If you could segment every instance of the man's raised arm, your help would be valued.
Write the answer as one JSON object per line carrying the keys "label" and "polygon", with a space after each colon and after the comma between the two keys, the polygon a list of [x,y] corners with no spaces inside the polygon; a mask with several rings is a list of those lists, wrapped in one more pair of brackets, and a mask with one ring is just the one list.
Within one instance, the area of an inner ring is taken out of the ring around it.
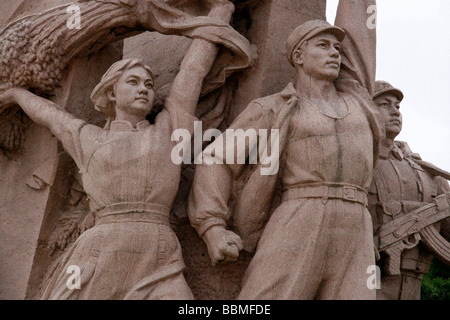
{"label": "man's raised arm", "polygon": [[375,82],[376,70],[376,15],[376,0],[340,0],[335,21],[335,25],[344,29],[347,35],[342,44],[342,64],[339,79],[352,79],[358,81],[360,85],[366,88],[371,96],[373,95]]}

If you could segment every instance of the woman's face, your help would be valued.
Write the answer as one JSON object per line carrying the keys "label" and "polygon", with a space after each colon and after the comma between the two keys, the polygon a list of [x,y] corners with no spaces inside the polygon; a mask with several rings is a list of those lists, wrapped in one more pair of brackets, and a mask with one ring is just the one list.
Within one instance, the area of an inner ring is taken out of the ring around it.
{"label": "woman's face", "polygon": [[139,66],[130,68],[123,73],[114,86],[113,91],[110,95],[110,99],[116,103],[116,110],[118,109],[126,113],[138,116],[145,116],[149,114],[152,108],[155,96],[153,89],[153,80],[147,71],[143,68]]}

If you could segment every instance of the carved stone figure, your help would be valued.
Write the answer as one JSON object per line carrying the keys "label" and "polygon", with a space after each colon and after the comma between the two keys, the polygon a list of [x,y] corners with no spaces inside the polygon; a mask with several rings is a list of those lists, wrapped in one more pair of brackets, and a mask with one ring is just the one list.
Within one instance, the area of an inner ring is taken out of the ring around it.
{"label": "carved stone figure", "polygon": [[[9,88],[0,97],[1,110],[17,104],[35,122],[49,129],[61,142],[80,170],[83,187],[89,199],[89,205],[95,219],[95,226],[82,233],[62,259],[44,294],[45,299],[192,299],[192,294],[183,277],[184,266],[180,246],[174,233],[169,226],[169,213],[178,189],[181,167],[173,163],[170,156],[174,144],[171,140],[171,133],[178,128],[193,130],[194,113],[202,87],[202,82],[210,70],[218,51],[215,44],[207,40],[195,39],[188,50],[166,100],[165,107],[158,115],[153,126],[146,119],[152,108],[155,96],[153,72],[138,59],[124,59],[112,65],[92,93],[91,98],[97,108],[109,120],[103,129],[75,117],[50,101],[21,88]],[[234,6],[226,1],[212,2],[209,18],[226,23],[230,20]],[[79,290],[72,290],[67,286],[68,272],[71,266],[79,267],[81,271],[81,284]]]}
{"label": "carved stone figure", "polygon": [[[188,208],[192,225],[207,244],[212,264],[219,264],[236,260],[242,247],[252,252],[257,244],[256,252],[244,276],[239,299],[375,299],[375,291],[367,289],[367,268],[375,263],[371,217],[367,209],[367,191],[370,185],[374,163],[378,157],[379,143],[383,134],[383,127],[372,98],[375,80],[375,31],[366,27],[366,10],[374,1],[356,1],[340,0],[335,27],[322,20],[311,20],[297,27],[287,40],[287,57],[296,71],[296,81],[288,85],[282,92],[252,101],[229,128],[248,130],[269,130],[271,134],[259,139],[249,138],[245,145],[245,154],[239,154],[234,144],[228,144],[230,133],[226,132],[208,147],[205,157],[215,150],[214,161],[222,154],[221,163],[197,165]],[[271,175],[262,175],[259,169],[265,168],[261,163],[252,166],[228,160],[225,156],[231,154],[236,159],[243,155],[246,160],[259,147],[259,156],[278,151],[268,142],[273,138],[279,141],[279,162],[274,167]],[[280,184],[282,192],[280,204],[273,193]]]}
{"label": "carved stone figure", "polygon": [[[71,60],[77,57],[90,55],[112,42],[149,30],[207,40],[225,45],[234,52],[230,55],[229,51],[222,52],[227,58],[221,59],[211,71],[210,78],[201,89],[203,95],[224,82],[225,78],[248,63],[249,47],[243,37],[227,24],[213,17],[192,15],[188,4],[183,1],[138,0],[134,1],[114,0],[94,0],[92,1],[80,1],[76,4],[82,14],[82,28],[68,27],[70,15],[66,11],[71,4],[62,5],[13,21],[0,31],[0,94],[10,87],[24,87],[44,97],[50,97],[61,84],[65,69]],[[23,141],[23,133],[28,123],[17,108],[0,112],[0,148],[9,151],[20,149]],[[226,0],[207,0],[198,2],[204,6],[203,11],[210,6],[229,2]]]}
{"label": "carved stone figure", "polygon": [[400,104],[404,97],[402,91],[383,81],[377,81],[373,99],[383,117],[386,131],[386,137],[383,141],[369,194],[369,209],[372,215],[375,235],[375,244],[380,253],[378,263],[382,269],[380,288],[377,292],[377,299],[388,300],[420,300],[420,292],[423,275],[429,271],[432,258],[436,256],[450,265],[450,246],[443,237],[439,235],[439,229],[450,240],[450,209],[449,194],[450,188],[446,179],[450,179],[450,174],[423,161],[418,154],[412,152],[406,142],[395,141],[402,128],[402,115],[400,111]]}

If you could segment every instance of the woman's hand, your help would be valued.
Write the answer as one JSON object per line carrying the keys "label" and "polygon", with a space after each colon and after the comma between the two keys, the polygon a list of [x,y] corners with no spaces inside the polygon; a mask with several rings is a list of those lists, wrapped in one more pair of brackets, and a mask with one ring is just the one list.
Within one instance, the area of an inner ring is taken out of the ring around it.
{"label": "woman's hand", "polygon": [[234,12],[235,8],[234,4],[232,3],[228,0],[207,0],[207,1],[211,7],[211,9],[208,15],[210,18],[214,18],[219,20],[223,22],[229,23]]}
{"label": "woman's hand", "polygon": [[15,97],[16,88],[11,88],[0,94],[0,114],[2,114],[11,107],[18,104],[17,103]]}

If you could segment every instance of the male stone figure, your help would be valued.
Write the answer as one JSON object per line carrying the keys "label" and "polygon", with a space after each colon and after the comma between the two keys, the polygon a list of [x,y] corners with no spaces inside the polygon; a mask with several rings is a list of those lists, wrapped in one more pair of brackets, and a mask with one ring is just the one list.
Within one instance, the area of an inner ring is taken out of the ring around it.
{"label": "male stone figure", "polygon": [[[442,170],[437,170],[434,175],[427,169],[426,165],[420,165],[422,162],[419,156],[411,151],[406,143],[394,140],[402,130],[402,115],[400,111],[400,103],[404,97],[402,92],[385,81],[376,81],[374,101],[383,117],[385,123],[386,137],[383,141],[378,163],[374,171],[374,178],[369,193],[369,209],[372,215],[375,231],[376,245],[379,249],[384,237],[382,226],[394,220],[398,221],[396,229],[402,229],[405,224],[400,222],[414,210],[432,202],[437,196],[445,193],[450,190],[448,183],[444,178],[435,175],[440,171],[443,176],[448,175]],[[419,300],[423,275],[429,271],[434,254],[417,238],[409,240],[400,257],[399,265],[394,266],[394,253],[384,250],[378,263],[382,268],[381,287],[377,292],[377,299],[402,300]],[[449,232],[450,221],[446,219],[441,226],[441,232]]]}
{"label": "male stone figure", "polygon": [[[256,252],[243,279],[239,299],[375,299],[375,291],[367,288],[367,268],[375,263],[371,217],[367,209],[367,190],[370,185],[374,163],[377,158],[380,138],[383,134],[378,113],[372,99],[375,77],[375,31],[366,27],[367,8],[376,1],[356,1],[340,0],[335,27],[322,20],[308,21],[294,30],[287,40],[287,58],[296,70],[296,82],[288,85],[282,92],[251,102],[230,127],[234,129],[274,129],[279,131],[280,153],[279,175],[261,176],[259,170],[254,171],[240,195],[232,217],[228,206],[233,182],[241,177],[248,166],[229,163],[197,166],[189,204],[191,224],[205,241],[213,264],[236,260],[243,245],[253,246],[226,228],[227,222],[239,214],[258,217],[266,215],[268,208],[262,208],[261,203],[270,205],[277,178],[281,180],[282,202],[272,214],[260,238]],[[224,155],[230,152],[230,145],[220,145],[227,137],[217,140],[211,145],[216,151],[224,148]],[[246,156],[252,152],[254,140],[246,143]]]}

